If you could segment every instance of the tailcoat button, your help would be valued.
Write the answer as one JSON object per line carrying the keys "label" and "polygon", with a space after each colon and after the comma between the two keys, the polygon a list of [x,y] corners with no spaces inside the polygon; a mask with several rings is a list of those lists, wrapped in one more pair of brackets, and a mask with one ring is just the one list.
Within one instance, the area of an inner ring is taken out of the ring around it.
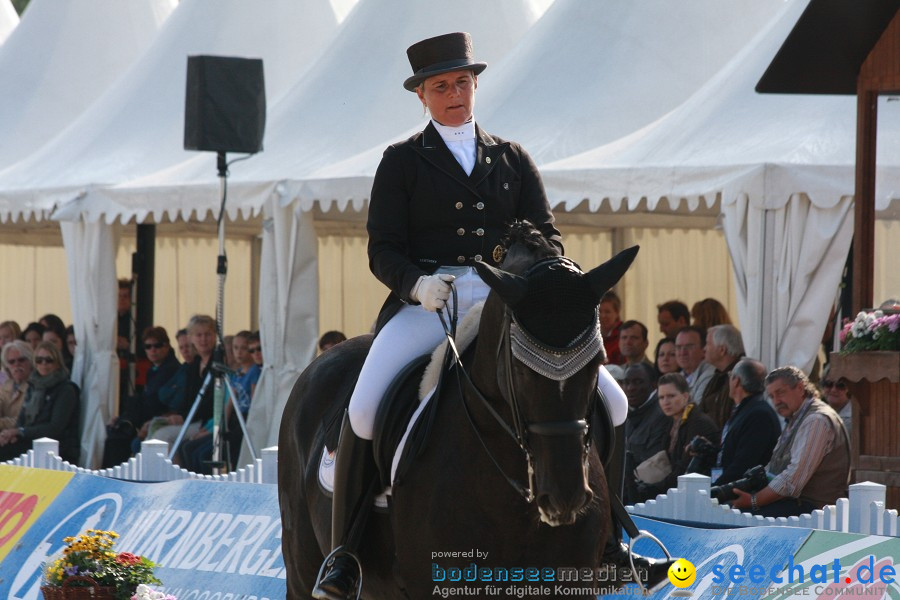
{"label": "tailcoat button", "polygon": [[509,188],[509,183],[504,183],[503,185],[503,189],[506,190],[510,189]]}
{"label": "tailcoat button", "polygon": [[458,256],[457,258],[457,262],[461,264],[465,263],[466,259],[464,256]]}
{"label": "tailcoat button", "polygon": [[458,228],[457,231],[458,236],[462,236],[465,235],[465,229],[463,228]]}
{"label": "tailcoat button", "polygon": [[458,202],[455,204],[455,208],[457,209],[461,209],[463,208],[463,204],[462,202]]}
{"label": "tailcoat button", "polygon": [[485,205],[484,204],[483,202],[478,202],[475,206],[477,210],[483,210]]}
{"label": "tailcoat button", "polygon": [[474,257],[475,260],[478,261],[482,261],[483,258],[482,255],[478,254],[477,253]]}
{"label": "tailcoat button", "polygon": [[478,228],[475,232],[477,236],[483,236],[485,232],[486,231],[482,228]]}
{"label": "tailcoat button", "polygon": [[490,157],[486,157],[485,160],[486,163],[489,164],[491,163],[491,159]]}

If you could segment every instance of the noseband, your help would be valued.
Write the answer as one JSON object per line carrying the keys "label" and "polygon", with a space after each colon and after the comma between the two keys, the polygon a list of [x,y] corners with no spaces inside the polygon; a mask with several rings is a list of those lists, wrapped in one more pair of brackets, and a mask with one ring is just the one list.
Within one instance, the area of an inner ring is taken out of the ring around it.
{"label": "noseband", "polygon": [[[509,483],[529,503],[534,500],[536,484],[533,454],[529,435],[551,437],[555,436],[578,435],[582,437],[582,463],[586,471],[591,444],[590,423],[595,403],[590,401],[586,417],[576,420],[527,422],[522,415],[512,374],[513,357],[538,374],[556,381],[566,380],[586,366],[603,349],[597,309],[592,323],[570,343],[561,349],[540,342],[519,323],[513,311],[507,306],[504,311],[497,351],[497,362],[504,367],[505,377],[500,382],[501,394],[511,410],[512,428],[476,387],[463,365],[453,339],[453,332],[448,329],[441,311],[437,311],[449,339],[449,349],[453,352],[458,380],[464,378],[466,387],[478,398],[504,430],[513,438],[524,454],[528,475],[528,487],[506,474],[485,443],[472,417],[460,381],[460,391],[463,407],[477,438],[492,461]],[[522,276],[527,277],[540,269],[564,268],[582,273],[577,264],[565,257],[553,257],[536,262]]]}

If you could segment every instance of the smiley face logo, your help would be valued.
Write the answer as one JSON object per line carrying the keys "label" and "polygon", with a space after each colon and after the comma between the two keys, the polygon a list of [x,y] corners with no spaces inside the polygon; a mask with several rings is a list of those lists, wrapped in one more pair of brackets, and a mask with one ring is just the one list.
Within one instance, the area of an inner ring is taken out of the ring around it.
{"label": "smiley face logo", "polygon": [[668,579],[673,586],[680,588],[686,588],[694,583],[696,576],[696,570],[693,564],[689,561],[682,558],[671,565],[668,571]]}

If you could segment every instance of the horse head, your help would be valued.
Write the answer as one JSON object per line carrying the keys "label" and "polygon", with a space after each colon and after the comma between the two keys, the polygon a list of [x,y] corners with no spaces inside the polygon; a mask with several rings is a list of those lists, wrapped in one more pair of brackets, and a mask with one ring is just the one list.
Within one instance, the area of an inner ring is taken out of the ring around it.
{"label": "horse head", "polygon": [[526,498],[536,500],[541,520],[550,525],[570,524],[594,500],[589,478],[591,411],[595,410],[598,369],[606,357],[600,330],[598,310],[600,299],[621,277],[633,261],[637,247],[626,250],[607,262],[585,273],[571,260],[562,256],[528,222],[513,224],[507,239],[507,255],[499,269],[480,262],[475,267],[492,291],[484,308],[479,336],[479,348],[484,341],[495,347],[496,366],[494,380],[485,382],[485,387],[502,397],[518,441],[526,457],[529,481]]}

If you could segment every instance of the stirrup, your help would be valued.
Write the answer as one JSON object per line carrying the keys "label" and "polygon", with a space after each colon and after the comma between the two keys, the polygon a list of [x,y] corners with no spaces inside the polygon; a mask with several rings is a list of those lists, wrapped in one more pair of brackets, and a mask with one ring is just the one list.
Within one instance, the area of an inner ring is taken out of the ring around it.
{"label": "stirrup", "polygon": [[662,549],[666,556],[667,561],[672,560],[672,556],[664,544],[652,534],[645,530],[639,530],[639,534],[633,538],[629,539],[628,550],[628,556],[629,562],[635,581],[641,590],[643,595],[649,595],[655,593],[661,589],[669,581],[665,580],[659,582],[648,589],[644,584],[635,568],[634,561],[634,554],[633,547],[636,541],[642,538],[647,538],[653,541]]}
{"label": "stirrup", "polygon": [[337,557],[343,555],[351,557],[355,562],[357,566],[359,574],[357,579],[355,600],[360,600],[361,594],[363,587],[363,578],[362,565],[358,558],[353,552],[346,550],[344,545],[340,545],[330,552],[324,559],[317,575],[313,591],[319,588],[324,576],[330,572],[330,568],[326,572],[326,567],[330,567],[334,562]]}

